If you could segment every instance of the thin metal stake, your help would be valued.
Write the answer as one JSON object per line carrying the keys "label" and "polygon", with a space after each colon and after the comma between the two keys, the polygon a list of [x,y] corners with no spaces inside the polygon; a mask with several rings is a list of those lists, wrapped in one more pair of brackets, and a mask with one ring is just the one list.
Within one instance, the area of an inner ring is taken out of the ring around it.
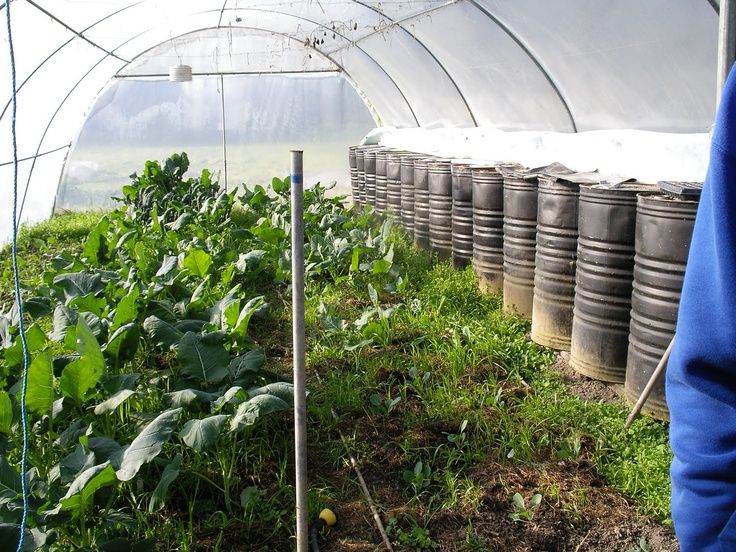
{"label": "thin metal stake", "polygon": [[651,375],[637,402],[625,422],[624,429],[628,429],[628,428],[641,411],[655,386],[665,371],[669,358],[672,349],[675,341],[675,337],[673,337],[660,360],[657,366]]}
{"label": "thin metal stake", "polygon": [[294,392],[295,448],[295,460],[297,540],[297,552],[308,552],[307,469],[306,402],[304,299],[304,232],[303,209],[303,151],[291,151],[291,197],[292,269],[293,327],[293,370]]}
{"label": "thin metal stake", "polygon": [[228,192],[228,180],[227,157],[226,125],[225,106],[225,102],[224,79],[222,74],[220,74],[221,107],[222,123],[222,143],[224,163],[224,184],[225,192]]}

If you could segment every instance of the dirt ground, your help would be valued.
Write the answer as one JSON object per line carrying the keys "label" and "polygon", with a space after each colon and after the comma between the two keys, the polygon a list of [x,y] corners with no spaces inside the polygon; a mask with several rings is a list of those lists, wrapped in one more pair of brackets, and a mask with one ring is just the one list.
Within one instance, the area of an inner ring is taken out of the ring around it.
{"label": "dirt ground", "polygon": [[[392,517],[395,521],[390,531],[394,550],[418,550],[516,552],[546,551],[563,552],[677,552],[679,548],[672,530],[638,514],[635,505],[619,492],[605,485],[585,459],[558,461],[522,466],[489,461],[475,467],[469,476],[480,490],[480,507],[465,515],[443,510],[434,513],[427,527],[435,546],[409,546],[396,542],[397,529],[411,533],[414,520],[422,519],[427,512],[415,501],[407,500],[404,483],[396,481],[391,449],[391,427],[374,427],[366,420],[359,420],[355,427],[356,439],[377,445],[380,465],[363,466],[362,470],[385,525]],[[322,552],[386,550],[374,520],[359,487],[354,472],[347,466],[337,472],[323,465],[322,476],[331,483],[341,479],[346,499],[338,508],[339,523],[325,535],[321,548]],[[553,368],[560,373],[573,394],[587,401],[620,401],[624,386],[608,385],[582,376],[570,368],[564,353],[558,357]],[[530,521],[512,521],[508,515],[513,509],[509,498],[516,491],[520,492],[528,502],[536,492],[543,495],[541,504]],[[427,440],[431,442],[433,433],[441,434],[442,428],[428,428]],[[314,460],[318,463],[320,454],[317,450]]]}
{"label": "dirt ground", "polygon": [[[680,552],[672,529],[638,513],[635,504],[600,478],[584,450],[592,450],[593,442],[581,442],[582,453],[577,460],[552,460],[540,463],[524,464],[486,460],[465,474],[473,483],[474,495],[459,498],[459,504],[452,511],[437,504],[426,504],[408,496],[406,483],[397,475],[402,469],[401,444],[404,430],[396,420],[349,415],[342,418],[340,426],[355,447],[369,450],[370,463],[359,460],[361,470],[383,523],[388,529],[393,551],[504,552]],[[387,549],[353,470],[348,463],[335,466],[327,449],[331,446],[341,446],[331,431],[322,447],[309,448],[310,486],[328,488],[340,500],[334,506],[339,523],[324,532],[320,540],[321,552],[373,552]],[[581,376],[568,366],[566,354],[557,355],[553,369],[560,373],[572,393],[587,401],[621,401],[622,386],[612,386]],[[269,542],[268,546],[241,546],[242,540],[226,537],[220,549],[257,552],[288,551],[292,545],[281,530],[268,536],[274,527],[263,527],[254,534],[256,542]],[[515,521],[508,516],[514,509],[510,498],[518,491],[528,504],[536,493],[542,495],[541,503],[529,520]],[[430,447],[446,440],[446,433],[456,428],[427,426],[413,440]],[[203,540],[197,550],[217,549],[210,540]],[[424,547],[418,543],[425,528],[429,539]],[[406,534],[412,537],[407,545]]]}

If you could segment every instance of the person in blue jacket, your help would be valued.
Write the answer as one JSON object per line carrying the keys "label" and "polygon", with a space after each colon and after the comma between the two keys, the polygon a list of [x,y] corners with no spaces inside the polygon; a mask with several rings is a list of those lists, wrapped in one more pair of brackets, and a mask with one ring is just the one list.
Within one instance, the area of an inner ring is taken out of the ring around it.
{"label": "person in blue jacket", "polygon": [[682,552],[736,551],[736,73],[732,70],[723,91],[712,138],[709,166],[700,201],[686,270],[678,317],[675,341],[667,367],[666,393],[670,416],[670,441],[675,456],[671,467],[672,493],[672,519]]}

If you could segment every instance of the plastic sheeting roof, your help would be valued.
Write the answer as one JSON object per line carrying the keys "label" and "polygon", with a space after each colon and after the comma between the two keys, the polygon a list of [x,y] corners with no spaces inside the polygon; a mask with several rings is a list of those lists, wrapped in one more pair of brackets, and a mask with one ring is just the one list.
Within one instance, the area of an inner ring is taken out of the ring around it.
{"label": "plastic sheeting roof", "polygon": [[[348,0],[13,0],[11,8],[17,64],[19,125],[20,188],[28,187],[28,196],[49,205],[68,151],[93,101],[111,78],[161,78],[175,62],[191,64],[196,74],[295,74],[334,71],[349,80],[372,111],[377,124],[401,127],[488,126],[506,130],[549,130],[562,132],[616,128],[644,129],[671,132],[704,132],[712,123],[716,95],[717,4],[710,0]],[[5,188],[10,181],[10,86],[0,88],[0,180]],[[10,71],[7,51],[0,59],[3,84]]]}

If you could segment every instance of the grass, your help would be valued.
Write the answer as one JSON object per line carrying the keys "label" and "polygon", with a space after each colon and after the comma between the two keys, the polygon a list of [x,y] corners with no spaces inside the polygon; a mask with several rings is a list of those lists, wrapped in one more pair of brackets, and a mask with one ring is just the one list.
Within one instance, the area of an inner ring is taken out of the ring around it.
{"label": "grass", "polygon": [[[352,478],[336,429],[341,428],[366,470],[381,474],[391,489],[377,489],[379,503],[390,491],[404,496],[405,511],[392,511],[387,522],[392,539],[406,550],[432,549],[438,546],[432,531],[432,520],[452,511],[464,519],[457,550],[486,550],[485,538],[473,524],[473,515],[487,506],[474,472],[494,462],[523,470],[561,461],[589,462],[606,482],[634,501],[640,512],[669,524],[669,450],[666,425],[642,418],[625,432],[626,405],[586,403],[571,395],[551,367],[554,353],[527,340],[529,323],[503,314],[499,296],[480,294],[472,269],[458,271],[412,248],[398,232],[394,236],[396,257],[407,283],[401,292],[379,292],[380,304],[396,311],[375,325],[372,344],[345,348],[358,340],[355,329],[332,332],[320,325],[320,306],[328,305],[339,318],[352,322],[371,304],[365,277],[342,278],[333,284],[310,283],[307,296],[309,423],[310,450],[325,464],[310,475],[310,514],[355,495],[355,488],[344,482]],[[243,519],[232,520],[197,491],[200,477],[217,478],[214,473],[184,473],[176,485],[187,490],[187,497],[154,517],[136,513],[143,535],[163,543],[175,543],[179,550],[225,549],[234,530],[254,536],[249,545],[255,550],[288,540],[293,524],[289,420],[271,417],[246,437],[236,459],[240,487],[247,489],[233,498],[245,505]],[[38,283],[39,268],[60,250],[78,252],[99,214],[64,215],[20,232],[21,276],[25,283]],[[255,328],[255,338],[267,351],[270,369],[284,374],[290,372],[290,304],[272,293],[269,321]],[[537,491],[574,519],[589,507],[584,493],[562,489],[552,480]],[[9,249],[0,251],[0,305],[7,308],[12,297]],[[517,490],[514,482],[502,481],[510,500]]]}
{"label": "grass", "polygon": [[[447,263],[431,264],[426,256],[400,243],[396,257],[407,270],[410,286],[392,320],[383,346],[364,348],[350,358],[325,334],[316,335],[308,364],[324,370],[322,386],[312,381],[311,412],[318,425],[330,427],[333,423],[325,411],[328,403],[342,413],[370,417],[377,424],[386,417],[398,426],[399,444],[398,462],[408,471],[419,460],[432,467],[431,484],[426,492],[416,494],[416,484],[409,490],[426,504],[453,509],[472,501],[474,491],[465,474],[483,459],[529,465],[567,457],[589,458],[602,476],[611,484],[636,501],[641,512],[669,523],[669,450],[665,425],[648,419],[638,420],[627,433],[622,426],[628,411],[625,405],[586,403],[569,394],[559,376],[548,368],[554,359],[551,351],[535,345],[525,337],[529,330],[528,322],[502,314],[500,297],[480,294],[472,270],[456,271]],[[319,298],[334,305],[343,319],[355,319],[364,298],[356,287],[339,284],[327,289]],[[467,419],[462,448],[455,442],[425,444],[422,435],[427,427],[446,428],[446,435],[460,435],[458,428]],[[384,400],[402,399],[390,413],[383,404],[373,407],[369,398],[376,393]],[[364,461],[378,465],[386,460],[368,454]],[[309,303],[310,319],[316,319],[314,297]]]}

